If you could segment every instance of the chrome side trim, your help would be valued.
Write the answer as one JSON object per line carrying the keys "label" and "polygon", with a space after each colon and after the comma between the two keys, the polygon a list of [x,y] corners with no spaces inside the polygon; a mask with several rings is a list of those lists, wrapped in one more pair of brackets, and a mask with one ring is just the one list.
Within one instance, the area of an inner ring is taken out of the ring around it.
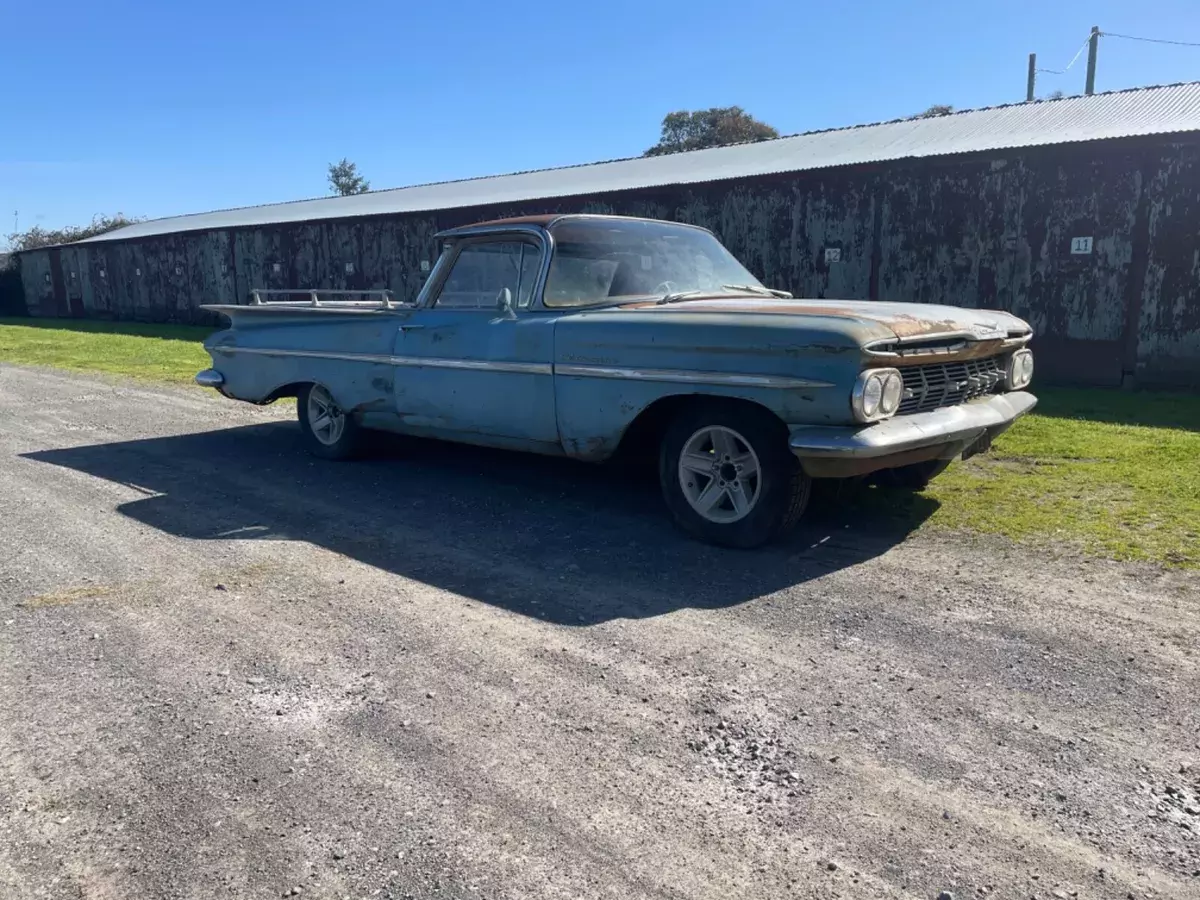
{"label": "chrome side trim", "polygon": [[210,352],[228,354],[236,353],[256,355],[310,358],[397,366],[489,371],[522,374],[617,379],[784,389],[835,387],[829,382],[784,376],[677,370],[608,367],[591,365],[567,365],[451,358],[418,357],[301,350],[289,350],[215,345],[209,348]]}
{"label": "chrome side trim", "polygon": [[210,353],[241,354],[322,359],[380,364],[389,364],[392,358],[390,355],[382,355],[351,353],[341,353],[330,351],[288,350],[268,348],[260,348],[220,345],[214,345],[208,348]]}
{"label": "chrome side trim", "polygon": [[584,377],[684,383],[776,388],[822,388],[833,387],[833,383],[784,376],[677,370],[608,367],[592,365],[559,365],[554,370],[556,374],[569,377]]}
{"label": "chrome side trim", "polygon": [[396,367],[422,367],[467,370],[496,371],[520,374],[553,375],[553,368],[551,364],[462,359],[391,356],[390,363]]}
{"label": "chrome side trim", "polygon": [[520,374],[553,375],[553,366],[549,364],[444,358],[431,358],[324,351],[290,350],[214,345],[208,349],[213,353],[229,353],[320,359],[406,367],[416,367],[492,371]]}

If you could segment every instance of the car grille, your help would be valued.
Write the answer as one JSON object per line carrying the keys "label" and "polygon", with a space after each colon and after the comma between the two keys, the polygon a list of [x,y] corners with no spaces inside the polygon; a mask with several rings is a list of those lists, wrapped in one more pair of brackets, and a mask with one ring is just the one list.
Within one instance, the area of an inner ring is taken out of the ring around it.
{"label": "car grille", "polygon": [[943,407],[956,405],[977,397],[995,392],[1004,380],[1005,372],[1003,357],[998,356],[982,359],[904,367],[900,369],[903,377],[904,395],[897,414],[902,415],[928,411]]}

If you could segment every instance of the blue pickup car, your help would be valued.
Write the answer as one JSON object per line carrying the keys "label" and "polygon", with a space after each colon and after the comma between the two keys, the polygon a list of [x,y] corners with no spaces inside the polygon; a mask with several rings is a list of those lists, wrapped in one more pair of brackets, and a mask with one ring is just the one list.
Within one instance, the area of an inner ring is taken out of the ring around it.
{"label": "blue pickup car", "polygon": [[260,404],[294,395],[304,440],[313,453],[328,460],[352,457],[371,428],[600,462],[621,451],[656,453],[664,501],[674,520],[688,533],[716,544],[747,548],[767,543],[793,525],[806,507],[812,479],[874,474],[892,484],[920,489],[955,458],[978,452],[1037,402],[1026,390],[1033,373],[1029,325],[1006,312],[887,302],[800,300],[760,284],[709,231],[679,223],[589,215],[510,218],[441,233],[442,251],[415,303],[396,303],[386,291],[339,300],[334,292],[255,292],[249,305],[207,305],[231,321],[205,343],[213,364],[195,379],[229,397]]}

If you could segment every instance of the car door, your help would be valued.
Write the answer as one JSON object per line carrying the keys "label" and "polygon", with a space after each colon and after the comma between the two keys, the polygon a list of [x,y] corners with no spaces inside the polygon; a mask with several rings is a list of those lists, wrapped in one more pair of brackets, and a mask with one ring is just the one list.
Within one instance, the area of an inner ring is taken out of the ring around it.
{"label": "car door", "polygon": [[[398,416],[410,427],[441,435],[475,441],[485,438],[503,439],[497,443],[520,446],[558,445],[552,367],[554,314],[532,310],[534,291],[544,252],[542,242],[533,235],[508,234],[460,241],[441,281],[431,286],[428,300],[400,327],[395,346],[395,399]],[[500,305],[506,290],[512,304]]]}

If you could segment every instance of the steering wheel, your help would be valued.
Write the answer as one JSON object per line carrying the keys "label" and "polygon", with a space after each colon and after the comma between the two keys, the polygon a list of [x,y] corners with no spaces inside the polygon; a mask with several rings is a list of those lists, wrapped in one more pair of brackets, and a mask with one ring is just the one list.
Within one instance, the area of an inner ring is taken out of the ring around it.
{"label": "steering wheel", "polygon": [[654,289],[654,293],[659,294],[666,294],[675,293],[677,289],[677,285],[673,282],[668,280],[662,282]]}

